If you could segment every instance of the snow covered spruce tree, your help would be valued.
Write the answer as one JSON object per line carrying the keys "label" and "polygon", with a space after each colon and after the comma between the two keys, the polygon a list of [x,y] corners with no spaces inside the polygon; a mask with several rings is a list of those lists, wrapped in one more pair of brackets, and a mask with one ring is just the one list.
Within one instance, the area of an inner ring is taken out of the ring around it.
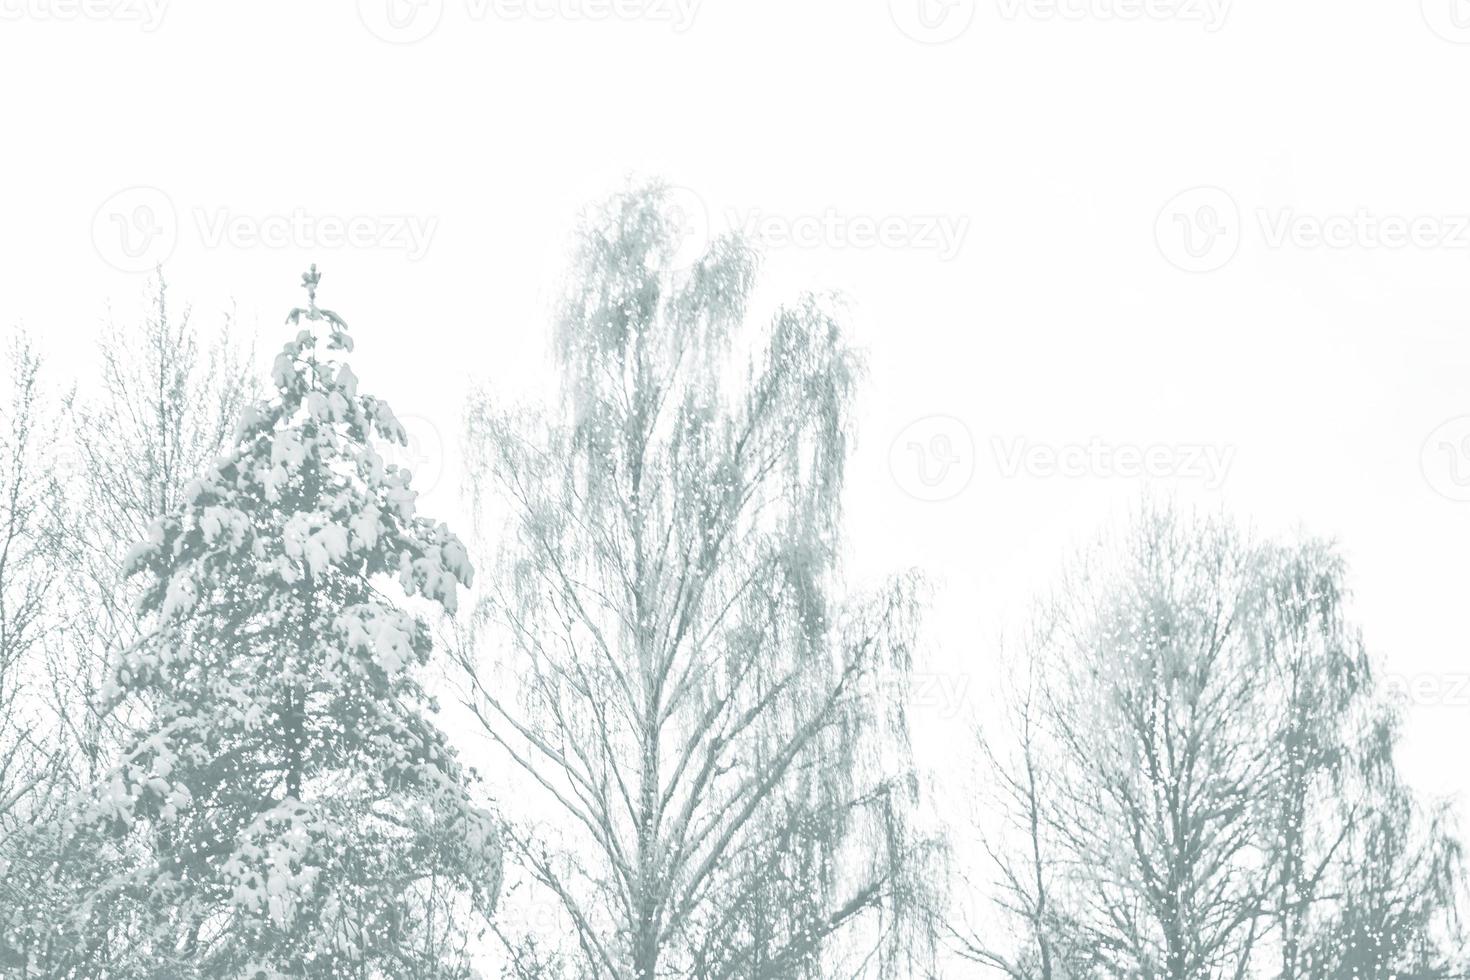
{"label": "snow covered spruce tree", "polygon": [[234,448],[185,488],[180,505],[154,522],[148,537],[128,555],[129,571],[147,577],[143,604],[153,628],[115,664],[115,696],[143,704],[151,723],[137,733],[80,824],[82,836],[149,834],[158,860],[104,884],[82,910],[90,919],[79,931],[96,943],[122,902],[148,925],[130,937],[137,958],[168,977],[466,977],[464,915],[491,909],[499,890],[499,847],[490,816],[470,803],[464,771],[426,714],[435,707],[413,675],[433,646],[425,620],[388,601],[386,584],[454,612],[458,586],[470,584],[472,571],[463,543],[444,526],[417,515],[408,471],[384,463],[373,438],[402,442],[406,435],[385,402],[359,392],[357,378],[342,358],[353,346],[340,317],[315,305],[316,267],[304,277],[311,303],[287,321],[307,324],[273,363],[274,396],[244,410]]}
{"label": "snow covered spruce tree", "polygon": [[842,599],[838,565],[841,501],[857,363],[827,305],[811,297],[778,311],[766,330],[746,320],[756,258],[739,238],[721,238],[689,270],[677,267],[683,229],[666,192],[655,186],[618,195],[588,221],[555,338],[561,411],[505,415],[485,398],[470,407],[472,483],[501,543],[503,570],[490,584],[475,618],[477,640],[462,651],[471,705],[490,740],[522,767],[525,813],[545,816],[533,827],[507,830],[515,871],[496,930],[506,945],[508,975],[529,978],[800,980],[834,976],[921,976],[928,932],[919,914],[925,843],[912,831],[915,795],[900,688],[914,639],[916,600],[911,583],[899,579],[868,599]]}

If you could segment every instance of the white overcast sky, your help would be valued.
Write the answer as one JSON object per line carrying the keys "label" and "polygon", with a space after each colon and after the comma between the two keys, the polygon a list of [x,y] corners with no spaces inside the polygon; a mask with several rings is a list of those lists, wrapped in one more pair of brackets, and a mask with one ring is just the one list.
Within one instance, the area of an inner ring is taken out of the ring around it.
{"label": "white overcast sky", "polygon": [[[43,339],[59,377],[85,372],[109,302],[121,319],[139,310],[145,267],[157,259],[204,328],[233,300],[269,354],[309,261],[323,269],[322,300],[352,324],[364,388],[389,398],[419,437],[436,479],[425,509],[459,515],[454,458],[462,398],[473,377],[516,391],[539,362],[549,306],[577,210],[634,174],[668,178],[689,203],[692,236],[748,222],[768,243],[767,302],[810,288],[842,290],[871,365],[849,502],[851,566],[860,578],[917,565],[936,582],[931,670],[983,691],[1000,635],[1079,543],[1135,500],[1144,483],[1228,510],[1265,534],[1299,529],[1338,539],[1351,561],[1360,622],[1384,672],[1419,681],[1403,764],[1432,793],[1464,793],[1470,717],[1470,567],[1470,413],[1470,138],[1461,103],[1470,83],[1470,3],[1460,0],[802,0],[384,0],[218,4],[148,0],[0,0],[0,326],[23,325]],[[1184,473],[1146,480],[1113,471],[1150,447]],[[1082,476],[1046,472],[1045,452],[1073,462],[1072,446],[1088,451]],[[1202,465],[1206,449],[1230,463],[1220,482]],[[358,241],[332,237],[349,218]]]}

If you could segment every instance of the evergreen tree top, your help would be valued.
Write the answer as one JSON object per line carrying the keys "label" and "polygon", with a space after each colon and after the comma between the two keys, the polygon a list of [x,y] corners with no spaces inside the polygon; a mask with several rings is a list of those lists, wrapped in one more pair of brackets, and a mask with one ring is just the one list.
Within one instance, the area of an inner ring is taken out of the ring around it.
{"label": "evergreen tree top", "polygon": [[385,401],[363,393],[344,356],[353,348],[342,317],[316,307],[317,270],[303,276],[309,306],[292,311],[287,323],[306,324],[274,358],[271,394],[244,409],[231,448],[186,485],[177,507],[158,517],[125,559],[127,573],[145,579],[140,606],[152,629],[116,660],[109,701],[136,700],[146,720],[80,823],[121,835],[149,826],[164,850],[134,879],[158,899],[155,912],[178,902],[187,921],[231,921],[235,936],[209,955],[230,976],[248,951],[270,976],[336,975],[317,966],[399,957],[387,923],[436,929],[428,888],[459,887],[481,908],[494,907],[501,857],[491,816],[472,804],[456,754],[428,716],[436,709],[411,669],[427,663],[433,646],[427,623],[389,598],[388,583],[452,613],[474,574],[465,545],[446,525],[418,515],[409,470],[386,462],[374,442],[406,442],[405,432]]}

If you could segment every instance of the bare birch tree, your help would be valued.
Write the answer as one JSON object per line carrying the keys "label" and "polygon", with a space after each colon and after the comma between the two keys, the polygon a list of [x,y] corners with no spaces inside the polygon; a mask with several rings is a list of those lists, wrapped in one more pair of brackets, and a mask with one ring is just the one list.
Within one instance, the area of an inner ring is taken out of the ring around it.
{"label": "bare birch tree", "polygon": [[[144,535],[160,509],[175,504],[186,483],[229,445],[233,422],[253,388],[248,354],[232,340],[233,318],[228,315],[213,338],[201,338],[188,310],[174,310],[161,273],[148,284],[146,313],[110,321],[101,333],[99,374],[41,416],[34,405],[29,426],[7,426],[17,440],[26,438],[28,458],[15,490],[35,519],[43,514],[50,523],[44,562],[31,561],[22,580],[31,590],[44,589],[47,597],[45,641],[31,654],[24,711],[5,715],[13,724],[23,721],[31,742],[44,747],[31,756],[34,768],[44,768],[48,793],[45,808],[33,808],[0,858],[8,861],[7,880],[15,889],[10,947],[27,949],[29,975],[101,976],[116,968],[126,949],[83,951],[60,926],[83,895],[109,877],[125,873],[128,855],[102,851],[63,853],[66,831],[61,816],[70,798],[100,778],[121,733],[121,713],[107,710],[102,693],[111,659],[140,636],[139,588],[122,577],[122,559],[132,543]],[[29,350],[15,364],[36,363]],[[119,923],[113,937],[126,936],[128,925]]]}
{"label": "bare birch tree", "polygon": [[69,573],[67,650],[53,662],[51,701],[77,757],[75,769],[84,783],[98,777],[108,758],[107,732],[111,722],[101,713],[101,692],[112,657],[142,634],[138,587],[122,574],[122,560],[130,545],[145,536],[155,517],[177,506],[186,483],[229,447],[234,425],[256,390],[249,349],[238,345],[233,314],[227,314],[210,335],[202,336],[189,308],[172,306],[167,283],[160,272],[149,284],[146,313],[140,318],[108,322],[99,341],[99,377],[72,396],[67,413],[70,466],[62,473],[69,516],[64,540]]}
{"label": "bare birch tree", "polygon": [[1270,823],[1267,849],[1271,883],[1266,899],[1272,914],[1281,976],[1295,978],[1304,974],[1303,945],[1319,904],[1332,898],[1335,874],[1348,857],[1345,848],[1355,825],[1368,814],[1372,801],[1352,792],[1352,769],[1364,750],[1364,728],[1377,722],[1370,666],[1361,640],[1345,619],[1345,568],[1340,558],[1322,542],[1307,542],[1295,547],[1263,548],[1261,570],[1265,591],[1261,637],[1275,696],[1273,729],[1258,734],[1273,739],[1281,762],[1280,778],[1267,805]]}
{"label": "bare birch tree", "polygon": [[54,605],[63,575],[58,560],[60,528],[48,473],[54,459],[55,417],[48,415],[41,387],[41,359],[29,339],[19,333],[11,338],[0,413],[0,871],[5,870],[5,843],[11,834],[36,818],[36,799],[53,779],[55,747],[46,734],[45,719],[38,708],[46,647],[55,641]]}
{"label": "bare birch tree", "polygon": [[983,839],[1007,927],[1002,935],[956,929],[959,953],[1021,980],[1076,976],[1185,979],[1446,976],[1460,949],[1454,902],[1463,885],[1458,843],[1442,815],[1422,807],[1396,774],[1394,713],[1379,698],[1362,640],[1347,619],[1346,569],[1326,543],[1251,544],[1223,520],[1189,520],[1171,509],[1146,507],[1125,536],[1091,552],[1042,611],[1021,662],[1029,682],[1005,698],[1013,718],[981,743],[1008,833]]}
{"label": "bare birch tree", "polygon": [[756,259],[744,242],[722,238],[685,273],[672,270],[682,230],[661,189],[619,195],[587,224],[555,336],[562,408],[549,413],[502,414],[486,396],[471,406],[472,484],[487,531],[502,535],[501,564],[482,597],[475,641],[464,653],[469,708],[534,790],[516,799],[548,814],[535,835],[519,832],[513,846],[529,884],[555,899],[570,926],[570,953],[503,932],[515,976],[596,978],[802,978],[871,970],[893,976],[920,975],[910,959],[918,854],[907,822],[912,793],[904,718],[896,699],[876,695],[908,664],[916,602],[910,583],[898,581],[868,601],[845,603],[838,598],[839,507],[851,431],[849,404],[860,368],[831,312],[814,297],[782,309],[764,331],[745,322]]}
{"label": "bare birch tree", "polygon": [[1398,740],[1399,715],[1391,706],[1381,705],[1369,724],[1348,749],[1341,794],[1311,816],[1317,826],[1328,830],[1336,846],[1322,867],[1315,894],[1300,916],[1292,976],[1306,980],[1424,980],[1470,976],[1459,906],[1466,884],[1463,849],[1447,806],[1425,804],[1404,784],[1392,757]]}
{"label": "bare birch tree", "polygon": [[1050,826],[1082,879],[1075,919],[1107,975],[1180,980],[1246,976],[1263,927],[1263,799],[1280,776],[1281,760],[1270,739],[1256,735],[1271,728],[1268,672],[1256,628],[1260,598],[1252,549],[1223,521],[1186,522],[1170,511],[1148,508],[1108,561],[1085,566],[1066,587],[1048,671],[1047,714],[1069,768],[1051,805]]}
{"label": "bare birch tree", "polygon": [[1044,649],[1036,645],[1050,635],[1050,624],[1040,620],[1016,657],[1004,660],[999,704],[1006,717],[976,726],[982,782],[974,841],[983,857],[980,873],[960,872],[963,890],[990,902],[998,914],[979,925],[954,915],[945,931],[959,956],[1015,980],[1056,980],[1089,975],[1094,953],[1078,940],[1083,931],[1069,919],[1069,863],[1050,826],[1055,790],[1053,782],[1065,771],[1045,715]]}

